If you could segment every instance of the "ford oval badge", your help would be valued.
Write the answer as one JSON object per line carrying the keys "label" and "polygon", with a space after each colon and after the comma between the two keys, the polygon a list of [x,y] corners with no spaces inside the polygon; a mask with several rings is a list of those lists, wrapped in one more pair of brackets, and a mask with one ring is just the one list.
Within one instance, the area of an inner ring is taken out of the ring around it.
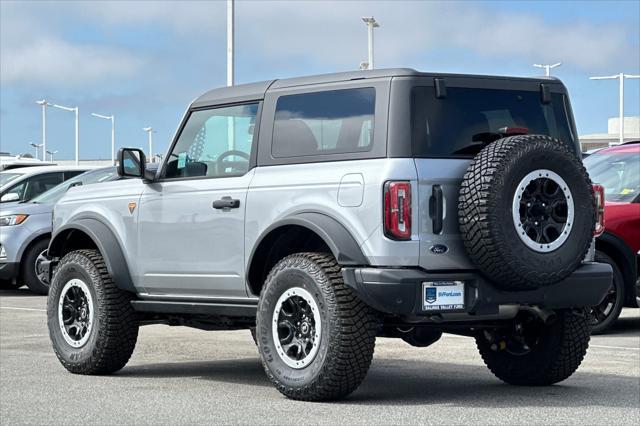
{"label": "ford oval badge", "polygon": [[448,247],[445,245],[441,244],[437,244],[430,247],[430,251],[434,253],[435,254],[443,254],[447,252],[448,251]]}

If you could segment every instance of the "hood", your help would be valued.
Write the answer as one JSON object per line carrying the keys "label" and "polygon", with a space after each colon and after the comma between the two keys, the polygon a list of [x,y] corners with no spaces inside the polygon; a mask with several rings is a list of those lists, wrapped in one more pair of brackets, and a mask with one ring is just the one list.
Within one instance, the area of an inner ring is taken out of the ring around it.
{"label": "hood", "polygon": [[0,205],[0,215],[21,214],[33,215],[40,214],[51,213],[53,209],[53,205],[49,204],[43,204],[37,203],[28,202],[24,203],[8,203],[8,206]]}

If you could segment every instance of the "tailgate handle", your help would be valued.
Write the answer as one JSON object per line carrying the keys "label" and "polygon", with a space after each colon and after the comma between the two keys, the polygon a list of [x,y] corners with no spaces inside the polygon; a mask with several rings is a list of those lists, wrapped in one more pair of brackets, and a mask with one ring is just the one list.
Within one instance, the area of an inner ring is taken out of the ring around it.
{"label": "tailgate handle", "polygon": [[432,190],[432,194],[429,201],[429,213],[432,220],[433,234],[440,234],[443,229],[443,217],[444,213],[443,198],[443,194],[442,189],[440,185],[433,185]]}

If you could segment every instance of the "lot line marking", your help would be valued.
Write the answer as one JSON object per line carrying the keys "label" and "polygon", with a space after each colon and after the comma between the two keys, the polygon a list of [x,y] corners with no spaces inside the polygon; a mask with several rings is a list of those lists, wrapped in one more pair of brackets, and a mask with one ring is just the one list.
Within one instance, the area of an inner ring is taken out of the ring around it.
{"label": "lot line marking", "polygon": [[603,345],[589,345],[589,347],[601,348],[610,349],[630,350],[635,351],[639,351],[640,353],[640,348],[630,347],[609,346]]}
{"label": "lot line marking", "polygon": [[27,308],[19,307],[11,307],[1,306],[0,309],[19,310],[29,311],[33,311],[46,312],[46,309]]}

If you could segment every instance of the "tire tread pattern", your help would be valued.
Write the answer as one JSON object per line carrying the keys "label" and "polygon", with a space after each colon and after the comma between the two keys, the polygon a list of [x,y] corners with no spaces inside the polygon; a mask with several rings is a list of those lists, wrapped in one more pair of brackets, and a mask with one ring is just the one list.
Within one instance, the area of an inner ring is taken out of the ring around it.
{"label": "tire tread pattern", "polygon": [[[83,362],[77,363],[68,362],[60,353],[55,344],[53,345],[55,353],[64,367],[73,373],[87,375],[101,375],[114,373],[124,367],[134,351],[137,340],[139,326],[136,314],[131,305],[132,295],[118,288],[108,272],[102,255],[96,250],[82,249],[66,254],[57,267],[58,269],[69,263],[81,265],[92,279],[92,284],[97,295],[96,304],[100,305],[97,310],[100,318],[100,329],[94,330],[98,335],[91,356]],[[56,303],[54,307],[48,305],[48,309],[56,309]],[[63,285],[63,283],[55,283],[54,277],[54,285]]]}
{"label": "tire tread pattern", "polygon": [[505,290],[520,290],[533,289],[560,281],[570,275],[585,257],[591,243],[591,239],[585,239],[585,243],[576,251],[573,260],[561,268],[542,271],[526,267],[527,259],[518,258],[517,254],[504,249],[505,245],[503,233],[497,231],[498,223],[496,201],[507,195],[502,192],[507,180],[506,176],[514,165],[513,159],[535,150],[551,150],[565,158],[568,167],[576,168],[591,192],[591,182],[583,164],[563,143],[556,139],[545,135],[519,135],[504,138],[494,142],[482,149],[469,165],[462,182],[458,201],[459,225],[465,248],[473,263],[489,278],[493,280]]}
{"label": "tire tread pattern", "polygon": [[494,351],[482,336],[476,338],[477,347],[485,364],[494,375],[504,382],[515,385],[538,386],[545,386],[560,382],[571,376],[578,368],[585,356],[590,338],[590,328],[585,313],[567,310],[558,312],[558,317],[548,331],[551,335],[537,347],[529,354],[518,356],[507,353]]}
{"label": "tire tread pattern", "polygon": [[[304,269],[312,276],[323,293],[329,309],[334,310],[336,321],[330,330],[323,329],[323,334],[330,333],[331,345],[321,372],[313,382],[301,387],[290,387],[278,380],[263,361],[263,365],[268,377],[280,392],[292,399],[309,401],[332,400],[342,398],[355,390],[365,377],[372,361],[379,321],[375,311],[361,301],[351,289],[344,283],[340,268],[332,254],[307,252],[294,254],[284,258],[273,268],[266,280],[263,292],[281,271],[288,268]],[[261,325],[258,318],[258,331]]]}

